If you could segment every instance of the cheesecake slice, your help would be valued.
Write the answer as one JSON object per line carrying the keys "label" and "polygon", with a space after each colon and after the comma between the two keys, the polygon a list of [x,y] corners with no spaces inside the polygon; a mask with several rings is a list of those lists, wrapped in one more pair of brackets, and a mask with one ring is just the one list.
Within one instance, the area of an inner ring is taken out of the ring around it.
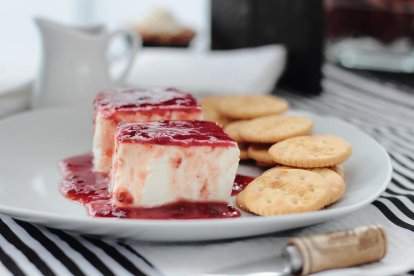
{"label": "cheesecake slice", "polygon": [[213,122],[193,120],[189,121],[168,121],[164,120],[156,122],[121,123],[116,131],[111,184],[109,188],[111,192],[114,205],[120,207],[154,207],[182,201],[195,202],[220,202],[227,203],[230,198],[239,160],[239,150],[236,142],[226,135],[219,126]]}
{"label": "cheesecake slice", "polygon": [[117,125],[122,122],[132,122],[164,120],[198,120],[202,119],[202,113],[201,108],[193,96],[173,88],[166,89],[121,89],[108,91],[97,94],[94,103],[95,116],[94,123],[93,156],[94,154],[94,169],[96,172],[109,173],[111,169],[112,156],[114,141],[114,135]]}

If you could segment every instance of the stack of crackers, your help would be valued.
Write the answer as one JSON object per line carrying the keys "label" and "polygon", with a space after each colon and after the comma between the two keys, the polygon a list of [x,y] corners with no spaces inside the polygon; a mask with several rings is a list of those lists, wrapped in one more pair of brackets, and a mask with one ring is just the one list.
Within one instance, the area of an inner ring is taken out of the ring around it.
{"label": "stack of crackers", "polygon": [[288,110],[288,103],[280,98],[269,96],[257,96],[214,97],[204,98],[201,102],[206,120],[215,121],[224,127],[224,131],[238,143],[241,153],[240,160],[253,159],[257,165],[270,168],[248,185],[237,197],[236,202],[241,209],[259,215],[271,215],[296,213],[319,210],[338,201],[344,193],[346,185],[344,171],[338,166],[350,157],[352,151],[349,143],[340,137],[329,135],[310,135],[314,123],[306,116],[282,114]]}

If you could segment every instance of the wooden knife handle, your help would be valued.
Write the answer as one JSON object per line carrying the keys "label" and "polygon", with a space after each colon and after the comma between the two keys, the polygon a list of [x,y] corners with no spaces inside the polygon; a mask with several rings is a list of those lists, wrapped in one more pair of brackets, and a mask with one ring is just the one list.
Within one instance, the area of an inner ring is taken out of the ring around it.
{"label": "wooden knife handle", "polygon": [[302,266],[301,275],[305,275],[329,269],[348,267],[377,261],[381,259],[385,256],[387,249],[387,241],[385,232],[383,228],[379,226],[364,226],[348,230],[314,235],[296,238],[289,240],[288,245],[293,245],[297,247],[302,257]]}

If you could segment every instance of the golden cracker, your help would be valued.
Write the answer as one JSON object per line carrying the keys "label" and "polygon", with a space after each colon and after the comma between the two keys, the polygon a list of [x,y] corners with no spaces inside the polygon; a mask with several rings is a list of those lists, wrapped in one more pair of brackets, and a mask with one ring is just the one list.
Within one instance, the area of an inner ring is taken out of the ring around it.
{"label": "golden cracker", "polygon": [[276,165],[273,163],[267,163],[258,161],[254,162],[256,163],[256,166],[266,168],[273,167]]}
{"label": "golden cracker", "polygon": [[204,120],[208,121],[212,121],[217,123],[222,127],[226,125],[232,121],[230,118],[228,118],[219,112],[218,107],[219,103],[225,98],[227,97],[224,96],[209,96],[211,97],[206,97],[201,99],[200,102],[201,108],[202,106],[203,116]]}
{"label": "golden cracker", "polygon": [[239,148],[240,152],[240,160],[246,160],[250,159],[248,155],[248,150],[247,152],[248,146],[248,144],[240,142],[237,143],[237,144]]}
{"label": "golden cracker", "polygon": [[241,138],[240,133],[241,130],[248,121],[246,120],[239,120],[230,123],[223,128],[224,132],[237,142],[242,142],[245,141]]}
{"label": "golden cracker", "polygon": [[273,160],[268,151],[271,145],[265,144],[250,144],[248,148],[248,153],[249,157],[261,164],[265,164],[267,166],[271,166],[276,164]]}
{"label": "golden cracker", "polygon": [[[323,168],[318,168],[302,169],[307,170],[320,174],[326,180],[330,186],[331,190],[331,199],[328,205],[330,205],[334,203],[340,199],[344,193],[346,188],[346,185],[344,177],[343,171],[338,165],[333,167]],[[269,173],[276,169],[293,169],[294,167],[283,166],[279,166],[266,170],[262,175]]]}
{"label": "golden cracker", "polygon": [[273,170],[257,178],[250,183],[236,200],[237,205],[244,210],[260,215],[266,216],[273,215],[298,213],[319,210],[331,202],[331,190],[329,185],[321,175],[307,170],[284,168],[271,169]]}
{"label": "golden cracker", "polygon": [[275,162],[288,166],[303,168],[307,168],[328,167],[337,165],[347,160],[350,156],[352,152],[351,144],[339,137],[330,135],[315,135],[313,136],[303,136],[290,138],[275,144],[269,150],[269,152]]}
{"label": "golden cracker", "polygon": [[240,192],[239,192],[236,197],[236,205],[241,209],[247,212],[250,212],[245,205],[244,200],[244,190]]}
{"label": "golden cracker", "polygon": [[328,168],[334,171],[339,175],[345,180],[345,172],[343,168],[341,166],[337,165],[338,166],[328,167]]}
{"label": "golden cracker", "polygon": [[242,140],[254,143],[275,143],[285,139],[297,136],[301,136],[309,133],[313,129],[313,124],[311,120],[303,116],[295,115],[277,115],[275,116],[267,116],[251,120],[244,124],[242,129],[240,131],[240,136]]}
{"label": "golden cracker", "polygon": [[268,95],[253,95],[249,96],[239,96],[229,97],[221,101],[218,108],[220,113],[230,118],[237,119],[250,119],[270,115],[279,114],[285,112],[288,108],[288,103],[284,99]]}
{"label": "golden cracker", "polygon": [[331,198],[328,204],[329,205],[333,204],[334,203],[340,199],[344,193],[346,188],[346,184],[343,177],[330,168],[316,168],[312,169],[308,169],[311,171],[317,173],[322,176],[329,185],[331,190]]}

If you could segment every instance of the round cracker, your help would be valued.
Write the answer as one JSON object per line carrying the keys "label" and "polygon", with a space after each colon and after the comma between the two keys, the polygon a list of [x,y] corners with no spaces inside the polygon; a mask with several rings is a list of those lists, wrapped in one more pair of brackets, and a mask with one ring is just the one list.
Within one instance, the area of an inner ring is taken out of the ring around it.
{"label": "round cracker", "polygon": [[331,188],[325,179],[319,174],[308,170],[284,168],[277,168],[270,171],[254,180],[237,196],[236,201],[237,205],[244,210],[260,215],[266,216],[273,215],[298,213],[319,210],[331,202],[332,195]]}
{"label": "round cracker", "polygon": [[240,192],[239,192],[236,197],[236,205],[241,209],[245,211],[250,212],[247,208],[244,201],[244,190]]}
{"label": "round cracker", "polygon": [[272,96],[258,95],[253,95],[249,96],[239,96],[229,97],[221,101],[218,108],[220,113],[230,118],[237,119],[250,119],[269,115],[280,114],[288,109],[288,103],[284,99]]}
{"label": "round cracker", "polygon": [[261,164],[266,164],[266,166],[273,166],[276,164],[273,160],[268,151],[271,145],[265,144],[250,144],[248,148],[248,153],[249,157]]}
{"label": "round cracker", "polygon": [[256,166],[266,168],[273,167],[276,165],[273,163],[268,163],[257,161],[256,162]]}
{"label": "round cracker", "polygon": [[300,169],[307,170],[309,169],[299,168],[293,167],[281,165],[279,164],[275,165],[274,167],[270,168],[262,173],[262,175],[272,172],[273,170],[280,169]]}
{"label": "round cracker", "polygon": [[322,176],[329,185],[331,190],[331,198],[328,204],[329,205],[333,204],[341,198],[345,191],[346,187],[345,181],[344,181],[343,177],[330,168],[313,168],[315,169],[310,169],[310,171],[317,173]]}
{"label": "round cracker", "polygon": [[240,160],[246,160],[250,159],[248,155],[248,150],[247,152],[248,146],[248,144],[240,142],[237,143],[240,151]]}
{"label": "round cracker", "polygon": [[316,135],[314,136],[303,136],[291,138],[280,142],[272,146],[269,150],[269,152],[275,162],[289,166],[303,168],[308,168],[327,167],[334,166],[343,162],[349,158],[352,152],[351,144],[339,137],[330,135]]}
{"label": "round cracker", "polygon": [[237,142],[242,142],[245,141],[241,138],[240,133],[241,130],[248,121],[246,120],[238,120],[240,121],[235,121],[230,123],[223,128],[224,132]]}
{"label": "round cracker", "polygon": [[[319,168],[303,169],[308,170],[320,174],[326,180],[329,185],[331,189],[331,199],[328,204],[329,205],[333,204],[341,198],[345,191],[346,187],[345,179],[344,179],[343,171],[338,165],[333,167],[325,168]],[[269,169],[262,173],[262,175],[269,173],[277,169],[292,169],[295,167],[280,166]],[[338,169],[338,172],[334,171]]]}
{"label": "round cracker", "polygon": [[219,112],[218,107],[219,103],[225,98],[227,97],[224,96],[209,96],[211,97],[206,97],[201,99],[200,102],[201,108],[202,106],[203,116],[204,120],[208,121],[212,121],[217,123],[222,127],[226,125],[232,121],[230,118],[228,118]]}
{"label": "round cracker", "polygon": [[334,171],[339,175],[345,180],[345,172],[343,168],[341,166],[337,165],[338,166],[328,167],[328,168]]}
{"label": "round cracker", "polygon": [[267,116],[251,120],[244,124],[243,127],[240,131],[240,137],[245,141],[256,143],[275,143],[282,140],[293,137],[307,134],[313,129],[313,124],[311,120],[303,116],[293,115],[283,115]]}
{"label": "round cracker", "polygon": [[242,160],[248,160],[250,159],[248,154],[247,150],[240,149],[240,154],[239,159]]}

